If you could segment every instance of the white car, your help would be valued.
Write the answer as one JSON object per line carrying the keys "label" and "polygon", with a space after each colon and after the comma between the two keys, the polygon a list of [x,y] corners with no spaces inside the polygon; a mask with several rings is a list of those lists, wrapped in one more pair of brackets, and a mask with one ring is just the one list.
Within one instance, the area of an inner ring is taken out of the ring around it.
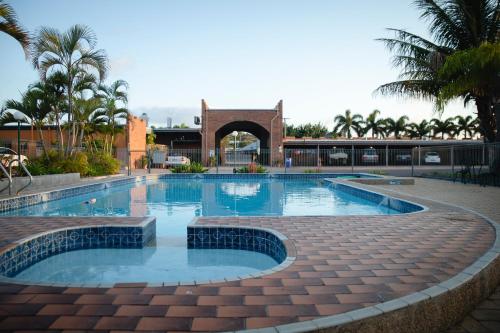
{"label": "white car", "polygon": [[345,164],[347,163],[348,155],[343,149],[334,149],[332,153],[329,154],[330,159],[337,163],[338,164]]}
{"label": "white car", "polygon": [[424,162],[427,164],[440,164],[441,162],[441,160],[439,154],[436,152],[427,152],[424,156]]}
{"label": "white car", "polygon": [[377,152],[374,148],[368,148],[363,150],[362,161],[364,163],[378,163],[379,161],[379,156]]}

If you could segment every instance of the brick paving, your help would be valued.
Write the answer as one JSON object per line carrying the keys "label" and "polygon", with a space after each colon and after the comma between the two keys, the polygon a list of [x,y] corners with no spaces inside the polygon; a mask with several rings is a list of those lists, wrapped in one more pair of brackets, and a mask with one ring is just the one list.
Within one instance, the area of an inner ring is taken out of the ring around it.
{"label": "brick paving", "polygon": [[[496,187],[480,187],[476,185],[468,184],[460,184],[447,181],[441,181],[425,179],[416,179],[416,186],[377,186],[376,190],[392,194],[392,189],[399,193],[404,193],[414,196],[423,197],[435,200],[444,200],[456,205],[474,210],[483,214],[498,223],[500,223],[500,206],[497,204],[500,197],[500,188]],[[500,332],[500,286],[486,299],[482,302],[468,315],[464,318],[462,322],[450,329],[447,333],[495,333]]]}
{"label": "brick paving", "polygon": [[[293,217],[225,218],[200,218],[198,224],[233,224],[264,227],[277,230],[289,238],[289,247],[295,249],[296,260],[284,270],[262,277],[205,285],[181,286],[150,286],[145,283],[118,284],[110,288],[32,286],[0,283],[0,329],[8,331],[35,330],[91,330],[98,331],[121,330],[182,332],[187,331],[224,331],[280,325],[344,312],[376,304],[421,290],[445,280],[461,271],[489,248],[494,240],[492,227],[476,215],[430,202],[422,202],[430,207],[429,211],[417,214],[390,216]],[[1,230],[0,241],[5,245],[33,233],[76,224],[102,224],[105,218],[60,218],[57,222],[52,218],[5,218],[0,219]]]}

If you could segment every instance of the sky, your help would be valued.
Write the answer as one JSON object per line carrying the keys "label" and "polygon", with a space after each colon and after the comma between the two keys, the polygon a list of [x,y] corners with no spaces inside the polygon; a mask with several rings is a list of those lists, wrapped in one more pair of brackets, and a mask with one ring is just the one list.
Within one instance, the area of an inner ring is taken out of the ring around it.
{"label": "sky", "polygon": [[[153,125],[165,126],[167,117],[173,118],[173,124],[185,123],[193,127],[193,116],[200,115],[201,99],[205,99],[211,108],[273,108],[281,98],[284,103],[284,116],[290,124],[320,122],[332,129],[334,116],[348,109],[366,116],[375,109],[381,110],[381,117],[398,117],[407,114],[413,122],[436,117],[432,103],[373,95],[374,90],[381,84],[397,79],[398,70],[391,68],[390,54],[376,38],[391,36],[385,28],[401,28],[427,37],[426,23],[419,19],[419,14],[411,0],[361,0],[357,1],[315,0],[147,0],[140,1],[122,0],[7,0],[17,13],[20,23],[31,33],[44,25],[64,31],[74,24],[87,24],[97,35],[99,48],[104,49],[109,57],[110,67],[107,83],[121,78],[129,83],[129,109],[137,115],[147,112]],[[0,34],[0,102],[19,97],[29,84],[40,78],[15,40],[4,34]],[[471,114],[472,108],[464,109],[462,102],[458,101],[447,107],[442,117]]]}

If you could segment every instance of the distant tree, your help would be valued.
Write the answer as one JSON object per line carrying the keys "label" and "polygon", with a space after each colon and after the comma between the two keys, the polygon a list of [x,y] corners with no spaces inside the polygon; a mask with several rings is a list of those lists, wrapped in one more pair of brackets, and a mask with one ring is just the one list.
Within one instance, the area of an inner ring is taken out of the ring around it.
{"label": "distant tree", "polygon": [[421,139],[425,137],[428,137],[432,131],[432,126],[428,121],[424,119],[419,123],[410,123],[407,129],[407,133],[410,137],[411,138],[417,138]]}
{"label": "distant tree", "polygon": [[30,41],[28,32],[23,29],[18,22],[16,13],[11,6],[7,4],[2,0],[0,0],[0,31],[5,33],[9,35],[18,41],[23,49],[26,55],[28,55],[29,43]]}
{"label": "distant tree", "polygon": [[352,131],[358,129],[362,126],[363,122],[363,117],[359,114],[354,114],[353,116],[350,110],[346,110],[344,115],[337,115],[334,119],[335,125],[334,132],[339,133],[345,137],[350,138],[352,137]]}
{"label": "distant tree", "polygon": [[456,127],[453,121],[453,117],[452,119],[451,117],[444,120],[442,120],[435,118],[431,120],[433,129],[433,136],[435,137],[440,134],[441,134],[441,139],[444,139],[444,136],[447,135],[450,137],[453,137],[456,131]]}
{"label": "distant tree", "polygon": [[173,128],[189,128],[189,126],[184,123],[179,124],[181,125],[174,125]]}
{"label": "distant tree", "polygon": [[406,134],[408,127],[408,121],[409,119],[407,115],[399,117],[396,121],[392,118],[388,118],[385,120],[386,126],[386,131],[387,135],[391,134],[392,133],[398,139],[400,139],[402,134]]}
{"label": "distant tree", "polygon": [[459,136],[463,133],[464,134],[464,138],[467,139],[469,134],[469,138],[472,138],[475,133],[477,129],[477,125],[478,123],[477,118],[475,118],[470,115],[468,115],[465,117],[459,115],[455,117],[456,122],[455,129],[455,135]]}
{"label": "distant tree", "polygon": [[375,111],[371,112],[365,120],[365,130],[367,134],[369,130],[370,132],[371,130],[371,137],[374,138],[378,138],[379,136],[384,137],[385,135],[385,131],[386,123],[385,119],[379,118],[377,120],[377,116],[381,114],[379,110],[373,110]]}

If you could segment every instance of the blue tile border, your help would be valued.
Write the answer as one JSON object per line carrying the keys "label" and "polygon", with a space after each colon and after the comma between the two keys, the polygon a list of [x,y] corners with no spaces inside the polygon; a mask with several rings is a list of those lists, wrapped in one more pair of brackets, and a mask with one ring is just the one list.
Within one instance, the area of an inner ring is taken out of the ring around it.
{"label": "blue tile border", "polygon": [[329,182],[335,189],[375,203],[378,205],[392,209],[397,211],[401,214],[406,214],[420,212],[427,210],[425,206],[385,195],[375,192],[338,182],[334,179],[325,179],[325,181]]}
{"label": "blue tile border", "polygon": [[285,244],[282,241],[286,239],[283,235],[277,236],[275,231],[263,229],[231,226],[217,226],[195,225],[191,225],[187,227],[187,245],[188,249],[229,249],[253,251],[265,254],[273,258],[279,264],[285,261],[288,255]]}
{"label": "blue tile border", "polygon": [[84,249],[103,248],[141,248],[153,241],[156,236],[156,221],[154,217],[149,217],[139,225],[124,226],[110,225],[66,228],[51,231],[40,234],[18,241],[15,246],[7,250],[0,254],[0,276],[11,278],[30,266],[39,262],[51,256],[65,252]]}

